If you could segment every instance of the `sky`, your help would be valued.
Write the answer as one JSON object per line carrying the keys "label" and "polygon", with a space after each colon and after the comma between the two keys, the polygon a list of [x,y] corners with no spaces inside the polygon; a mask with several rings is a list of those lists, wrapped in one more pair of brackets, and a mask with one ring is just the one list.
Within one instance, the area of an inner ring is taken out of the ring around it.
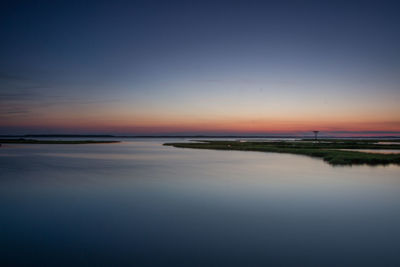
{"label": "sky", "polygon": [[130,135],[201,134],[224,135],[304,134],[316,129],[326,134],[347,135],[400,135],[400,4],[394,1],[149,1],[18,1],[2,1],[0,7],[0,134],[119,134]]}

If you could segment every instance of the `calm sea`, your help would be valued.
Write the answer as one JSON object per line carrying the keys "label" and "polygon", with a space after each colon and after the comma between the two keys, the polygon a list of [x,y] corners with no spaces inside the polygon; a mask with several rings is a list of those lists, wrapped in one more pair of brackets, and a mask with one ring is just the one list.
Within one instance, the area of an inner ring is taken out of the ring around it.
{"label": "calm sea", "polygon": [[373,166],[333,167],[319,159],[296,155],[252,152],[193,150],[162,146],[162,143],[175,140],[148,139],[144,140],[135,139],[116,144],[67,145],[3,145],[0,150],[0,265],[73,266],[325,266],[400,266],[400,166]]}

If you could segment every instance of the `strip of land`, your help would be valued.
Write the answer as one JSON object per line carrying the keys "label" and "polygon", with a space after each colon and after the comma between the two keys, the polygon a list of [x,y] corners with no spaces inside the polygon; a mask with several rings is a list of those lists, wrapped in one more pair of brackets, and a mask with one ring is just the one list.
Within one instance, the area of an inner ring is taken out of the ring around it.
{"label": "strip of land", "polygon": [[165,143],[165,145],[181,148],[224,150],[255,151],[297,154],[320,158],[332,165],[357,165],[361,164],[372,165],[380,165],[395,164],[400,165],[400,154],[388,154],[368,153],[353,151],[345,151],[339,149],[400,149],[400,140],[391,140],[389,144],[382,144],[382,140],[375,140],[371,139],[361,140],[331,139],[324,139],[316,141],[309,139],[304,139],[297,141],[261,141],[257,142],[249,141],[204,141],[185,143]]}
{"label": "strip of land", "polygon": [[114,143],[118,143],[121,141],[107,140],[45,140],[29,139],[22,138],[18,139],[0,139],[0,144],[99,144]]}

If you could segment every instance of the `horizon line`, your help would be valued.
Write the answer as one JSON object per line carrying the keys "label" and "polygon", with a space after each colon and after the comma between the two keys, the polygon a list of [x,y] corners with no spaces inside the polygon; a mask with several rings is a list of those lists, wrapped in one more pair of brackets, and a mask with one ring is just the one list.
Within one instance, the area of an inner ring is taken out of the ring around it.
{"label": "horizon line", "polygon": [[[0,134],[0,137],[18,137],[22,138],[27,137],[89,137],[116,138],[313,138],[313,134],[301,134],[303,135],[295,134],[259,134],[255,135],[231,134],[222,134],[218,135],[212,134],[155,134],[142,135],[144,134],[137,135],[133,134],[129,135],[123,134],[104,134],[98,133],[100,134]],[[397,135],[375,135],[366,133],[359,135],[351,134],[350,133],[346,135],[322,134],[320,132],[319,138],[400,138],[400,133]]]}

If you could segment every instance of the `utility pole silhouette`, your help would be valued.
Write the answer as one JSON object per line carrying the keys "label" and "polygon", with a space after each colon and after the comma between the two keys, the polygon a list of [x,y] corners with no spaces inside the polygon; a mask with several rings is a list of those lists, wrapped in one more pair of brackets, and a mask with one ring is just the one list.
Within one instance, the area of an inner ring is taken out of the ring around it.
{"label": "utility pole silhouette", "polygon": [[318,136],[319,131],[313,131],[315,138],[316,141]]}

